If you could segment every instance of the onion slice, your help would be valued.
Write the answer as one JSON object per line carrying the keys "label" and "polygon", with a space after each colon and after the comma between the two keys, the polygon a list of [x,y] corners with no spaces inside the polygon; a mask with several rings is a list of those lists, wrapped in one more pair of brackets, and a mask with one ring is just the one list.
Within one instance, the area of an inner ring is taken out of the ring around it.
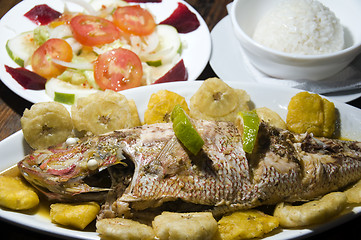
{"label": "onion slice", "polygon": [[81,6],[91,15],[97,15],[97,14],[93,7],[88,3],[82,0],[62,0],[65,2],[71,2]]}
{"label": "onion slice", "polygon": [[79,63],[67,62],[57,59],[54,59],[53,57],[52,61],[57,64],[65,67],[70,68],[82,70],[93,70],[93,64],[89,62],[83,62]]}

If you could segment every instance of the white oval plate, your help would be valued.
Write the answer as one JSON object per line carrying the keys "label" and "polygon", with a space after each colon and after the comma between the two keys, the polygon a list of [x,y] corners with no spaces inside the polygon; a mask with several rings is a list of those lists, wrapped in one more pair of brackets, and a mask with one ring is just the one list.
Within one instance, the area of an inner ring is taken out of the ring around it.
{"label": "white oval plate", "polygon": [[[37,25],[32,22],[23,15],[36,5],[45,4],[60,12],[64,12],[64,6],[67,6],[70,11],[76,11],[81,12],[85,10],[81,7],[73,3],[60,0],[24,0],[15,6],[7,13],[3,17],[0,21],[0,77],[3,83],[10,89],[18,95],[32,103],[48,101],[53,101],[47,94],[46,96],[45,90],[31,90],[25,89],[12,78],[6,71],[4,65],[12,67],[19,67],[8,55],[5,47],[7,40],[23,32],[33,30]],[[200,23],[199,28],[192,32],[184,34],[179,34],[186,47],[183,51],[181,56],[188,71],[188,81],[193,81],[201,74],[207,64],[210,57],[211,49],[211,42],[209,30],[204,20],[196,10],[187,3],[181,0],[165,0],[160,3],[144,3],[144,6],[149,9],[154,16],[157,23],[167,18],[177,7],[179,2],[185,4],[197,17]],[[88,2],[91,0],[83,0]]]}
{"label": "white oval plate", "polygon": [[[246,90],[250,96],[255,107],[267,107],[279,113],[281,117],[285,119],[287,112],[287,108],[290,98],[300,90],[270,85],[236,82],[227,83],[232,87]],[[0,217],[10,222],[18,224],[24,227],[49,234],[76,239],[99,239],[98,234],[94,232],[78,231],[60,227],[52,223],[47,218],[37,215],[31,215],[0,209]],[[186,98],[188,102],[190,98],[200,86],[203,82],[197,81],[187,82],[168,83],[141,87],[123,91],[122,93],[129,99],[134,99],[137,105],[141,120],[143,120],[143,114],[146,108],[151,94],[157,92],[158,90],[165,89],[178,93]],[[0,142],[0,155],[4,157],[0,163],[0,171],[7,169],[23,159],[27,151],[27,145],[24,141],[23,136],[21,131],[20,131]],[[342,136],[350,139],[361,140],[361,110],[340,102],[334,102],[340,114]],[[361,207],[356,207],[351,211],[354,213],[344,215],[324,224],[307,229],[283,230],[264,239],[286,239],[302,237],[324,231],[348,221],[357,216],[361,213]]]}
{"label": "white oval plate", "polygon": [[[211,33],[212,45],[212,51],[210,59],[210,64],[215,73],[225,82],[232,81],[251,82],[257,82],[261,83],[266,81],[259,78],[259,75],[264,75],[252,66],[241,51],[239,44],[233,32],[232,25],[229,15],[227,15],[214,27]],[[348,102],[361,96],[361,92],[360,88],[355,90],[331,93],[325,95],[334,100]],[[268,77],[269,83],[278,86],[291,86],[289,81],[285,81]]]}

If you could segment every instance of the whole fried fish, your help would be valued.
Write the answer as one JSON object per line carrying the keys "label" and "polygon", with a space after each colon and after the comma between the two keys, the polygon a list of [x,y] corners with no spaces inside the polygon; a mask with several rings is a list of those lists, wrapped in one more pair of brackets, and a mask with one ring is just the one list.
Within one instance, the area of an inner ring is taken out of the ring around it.
{"label": "whole fried fish", "polygon": [[166,202],[179,201],[206,206],[216,215],[239,209],[245,209],[267,204],[274,204],[284,201],[291,202],[312,199],[329,192],[345,187],[361,178],[361,143],[357,142],[312,137],[312,134],[294,134],[288,131],[272,127],[263,122],[260,125],[256,146],[252,154],[246,154],[243,149],[241,136],[233,123],[198,120],[193,122],[205,143],[199,154],[195,156],[188,152],[175,136],[171,124],[165,123],[142,126],[118,131],[85,139],[71,146],[65,144],[46,150],[37,150],[17,164],[21,172],[28,181],[52,199],[63,200],[95,200],[106,201],[103,208],[103,216],[130,216],[132,212],[160,206]]}

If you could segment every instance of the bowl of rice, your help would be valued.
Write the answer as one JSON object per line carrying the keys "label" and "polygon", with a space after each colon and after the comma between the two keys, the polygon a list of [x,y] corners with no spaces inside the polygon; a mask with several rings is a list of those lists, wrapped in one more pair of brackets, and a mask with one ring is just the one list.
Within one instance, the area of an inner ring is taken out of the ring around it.
{"label": "bowl of rice", "polygon": [[361,21],[361,0],[347,0],[343,1],[325,0],[234,0],[229,13],[235,34],[245,54],[256,68],[269,76],[282,79],[303,80],[311,80],[315,81],[324,79],[333,75],[345,68],[361,51],[361,29],[358,25]]}

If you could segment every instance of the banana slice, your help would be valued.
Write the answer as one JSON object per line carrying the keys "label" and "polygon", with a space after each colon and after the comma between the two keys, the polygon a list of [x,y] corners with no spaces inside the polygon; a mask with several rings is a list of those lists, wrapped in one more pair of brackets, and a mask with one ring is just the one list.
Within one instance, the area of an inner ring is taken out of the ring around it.
{"label": "banana slice", "polygon": [[286,203],[279,203],[276,207],[274,213],[274,217],[278,218],[281,226],[287,228],[298,228],[313,224],[319,224],[324,222],[328,220],[337,215],[343,211],[347,205],[347,197],[345,193],[341,192],[333,192],[323,196],[321,199],[315,200],[299,205],[294,206],[290,204]]}
{"label": "banana slice", "polygon": [[277,218],[266,214],[260,211],[256,210],[248,210],[244,211],[233,212],[232,214],[223,216],[218,222],[218,227],[220,239],[228,240],[247,239],[260,238],[271,231],[279,226],[279,222]]}
{"label": "banana slice", "polygon": [[32,148],[37,149],[43,149],[57,144],[65,141],[67,137],[71,135],[73,127],[72,122],[69,111],[61,104],[56,102],[42,102],[34,104],[30,109],[25,109],[25,110],[21,119],[21,124],[23,133],[25,139]]}
{"label": "banana slice", "polygon": [[140,223],[129,219],[119,218],[106,218],[97,221],[96,225],[97,231],[101,236],[102,239],[110,239],[117,240],[117,239],[121,240],[125,239],[132,240],[140,240],[138,239],[147,240],[151,240],[155,239],[154,231],[153,231],[152,227]]}
{"label": "banana slice", "polygon": [[86,131],[97,135],[113,131],[119,129],[134,127],[140,125],[139,116],[134,102],[127,100],[125,96],[110,90],[100,91],[83,98],[79,98],[76,105],[72,105],[71,112],[74,126],[79,131]]}
{"label": "banana slice", "polygon": [[53,223],[55,223],[77,229],[82,230],[92,222],[96,217],[100,209],[99,203],[93,202],[83,202],[81,203],[54,203],[50,205],[50,218]]}
{"label": "banana slice", "polygon": [[31,209],[39,205],[39,198],[37,194],[34,189],[26,184],[21,178],[9,176],[1,175],[0,178],[0,206],[14,210],[24,210]]}
{"label": "banana slice", "polygon": [[162,214],[155,217],[152,224],[156,237],[161,240],[170,239],[176,240],[181,239],[196,240],[213,239],[216,235],[218,228],[217,223],[210,212],[201,212],[183,213],[167,212],[163,212]]}
{"label": "banana slice", "polygon": [[186,101],[184,97],[174,92],[166,90],[159,90],[159,91],[151,95],[147,108],[144,114],[144,122],[147,124],[159,123],[164,122],[171,122],[171,113],[173,109],[176,105],[180,105],[187,114],[189,114],[189,109]]}
{"label": "banana slice", "polygon": [[191,117],[198,119],[212,120],[225,121],[234,121],[239,111],[249,111],[248,103],[250,99],[249,95],[243,90],[238,89],[234,89],[229,86],[224,82],[217,78],[210,78],[205,81],[197,91],[190,99],[190,113]]}
{"label": "banana slice", "polygon": [[279,114],[272,110],[266,107],[260,107],[262,108],[257,108],[254,110],[258,113],[257,114],[261,120],[271,125],[272,126],[283,129],[287,129],[287,126],[285,122],[280,116]]}
{"label": "banana slice", "polygon": [[129,99],[128,101],[129,109],[130,107],[131,121],[133,126],[140,126],[141,124],[139,116],[137,107],[135,101],[133,99]]}

